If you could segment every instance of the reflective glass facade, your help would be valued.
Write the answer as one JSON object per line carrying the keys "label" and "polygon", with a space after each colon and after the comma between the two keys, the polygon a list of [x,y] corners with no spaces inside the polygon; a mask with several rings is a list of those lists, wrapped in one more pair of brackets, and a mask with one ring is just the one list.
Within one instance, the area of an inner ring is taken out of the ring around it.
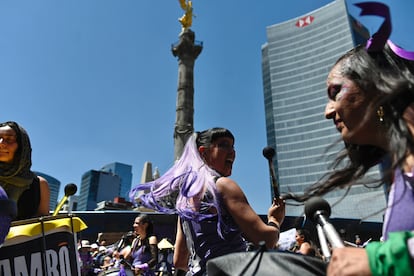
{"label": "reflective glass facade", "polygon": [[80,191],[79,193],[77,210],[85,211],[88,210],[95,210],[98,202],[105,201],[113,201],[114,197],[118,196],[121,184],[121,180],[119,176],[112,173],[105,172],[101,171],[91,170],[82,175],[82,179]]}
{"label": "reflective glass facade", "polygon": [[125,164],[117,162],[115,162],[106,165],[102,167],[101,171],[108,172],[118,175],[120,177],[121,181],[119,196],[124,198],[129,201],[129,191],[131,190],[132,178],[132,166],[130,165]]}
{"label": "reflective glass facade", "polygon": [[[368,32],[349,15],[344,0],[336,1],[300,17],[267,27],[267,41],[262,48],[262,66],[267,138],[268,145],[274,147],[276,151],[274,162],[277,177],[281,192],[301,192],[308,186],[320,179],[328,170],[328,165],[333,156],[343,147],[342,143],[329,147],[341,138],[330,120],[324,119],[324,111],[327,100],[326,91],[326,78],[330,69],[339,57],[355,45],[369,38]],[[359,185],[352,188],[345,200],[333,207],[332,216],[347,218],[362,218],[369,216],[368,220],[381,221],[383,215],[371,215],[385,207],[385,198],[382,188],[372,190]],[[303,207],[297,207],[287,206],[287,215],[297,216],[303,214]],[[337,192],[327,195],[326,199],[333,204],[345,192]],[[361,195],[366,195],[366,199],[374,196],[375,200],[371,200],[367,206],[362,206]],[[378,168],[373,168],[369,174],[373,177],[378,176]]]}

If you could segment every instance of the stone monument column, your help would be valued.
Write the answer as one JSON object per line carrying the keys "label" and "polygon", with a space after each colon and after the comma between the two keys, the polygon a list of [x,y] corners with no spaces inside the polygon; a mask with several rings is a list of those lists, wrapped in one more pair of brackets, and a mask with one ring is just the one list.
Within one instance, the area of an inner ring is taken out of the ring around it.
{"label": "stone monument column", "polygon": [[[175,57],[178,57],[178,83],[176,109],[176,120],[174,130],[174,160],[178,160],[181,156],[185,144],[190,135],[194,132],[194,126],[193,122],[194,112],[194,65],[196,59],[202,50],[202,42],[195,42],[195,33],[189,28],[191,24],[191,20],[187,20],[183,21],[181,17],[180,21],[183,27],[179,40],[176,44],[172,45],[172,52]],[[189,2],[185,16],[192,16],[191,2]],[[188,22],[185,24],[182,22]]]}

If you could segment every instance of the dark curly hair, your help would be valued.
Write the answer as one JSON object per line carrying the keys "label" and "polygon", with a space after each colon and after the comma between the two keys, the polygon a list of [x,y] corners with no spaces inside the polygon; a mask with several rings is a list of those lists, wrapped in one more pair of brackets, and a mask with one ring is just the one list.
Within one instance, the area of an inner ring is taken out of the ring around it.
{"label": "dark curly hair", "polygon": [[378,183],[389,183],[393,171],[402,164],[408,153],[414,152],[414,142],[403,116],[404,112],[409,105],[414,102],[414,62],[397,56],[387,44],[380,52],[367,52],[364,45],[360,45],[345,53],[334,65],[341,64],[341,72],[343,76],[351,80],[359,87],[362,92],[367,94],[371,100],[362,119],[359,128],[363,128],[369,117],[376,113],[379,107],[383,108],[384,115],[383,122],[390,148],[386,150],[372,145],[360,145],[346,144],[343,150],[339,153],[331,166],[332,171],[324,176],[317,182],[305,190],[303,194],[286,194],[281,196],[287,199],[292,199],[302,202],[314,196],[320,196],[339,188],[349,187],[354,184],[356,180],[361,179],[371,167],[381,162],[392,154],[391,164]]}

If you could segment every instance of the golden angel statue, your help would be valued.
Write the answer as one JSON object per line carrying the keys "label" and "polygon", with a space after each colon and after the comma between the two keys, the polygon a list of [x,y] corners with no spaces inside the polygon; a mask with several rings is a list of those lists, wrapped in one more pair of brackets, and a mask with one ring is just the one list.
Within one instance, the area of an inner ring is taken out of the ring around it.
{"label": "golden angel statue", "polygon": [[193,10],[192,5],[192,1],[187,0],[179,0],[181,8],[185,11],[185,13],[180,19],[179,17],[179,21],[181,24],[183,29],[188,29],[192,24],[192,19],[193,15],[192,12]]}

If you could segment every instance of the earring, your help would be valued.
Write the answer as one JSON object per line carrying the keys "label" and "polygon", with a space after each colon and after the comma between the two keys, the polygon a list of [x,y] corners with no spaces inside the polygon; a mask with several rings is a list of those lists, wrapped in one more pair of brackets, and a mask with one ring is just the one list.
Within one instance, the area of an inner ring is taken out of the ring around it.
{"label": "earring", "polygon": [[380,122],[382,123],[384,120],[384,113],[383,106],[379,106],[378,110],[377,111],[377,115],[379,119]]}

